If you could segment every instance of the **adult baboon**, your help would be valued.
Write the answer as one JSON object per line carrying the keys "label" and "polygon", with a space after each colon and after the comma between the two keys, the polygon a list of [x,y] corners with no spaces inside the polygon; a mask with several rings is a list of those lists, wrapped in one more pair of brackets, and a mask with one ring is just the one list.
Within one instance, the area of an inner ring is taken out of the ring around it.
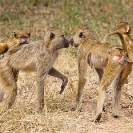
{"label": "adult baboon", "polygon": [[98,75],[100,82],[103,74],[103,71],[106,66],[108,62],[108,58],[109,54],[108,55],[108,50],[114,47],[112,44],[106,43],[102,43],[91,37],[90,33],[87,27],[81,26],[73,30],[73,36],[70,41],[73,46],[78,47],[77,57],[78,61],[78,72],[79,76],[78,87],[78,93],[76,101],[76,108],[77,112],[79,110],[79,106],[81,101],[81,98],[86,80],[87,70],[88,64],[95,68],[95,69],[98,74]]}
{"label": "adult baboon", "polygon": [[48,74],[52,76],[56,77],[62,80],[62,83],[60,93],[62,93],[68,81],[68,78],[62,74],[53,67],[53,64],[58,54],[58,50],[62,48],[67,48],[69,45],[69,41],[65,38],[64,34],[65,33],[58,29],[50,29],[46,34],[43,40],[38,41],[30,43],[26,45],[17,46],[17,47],[9,49],[10,50],[6,53],[4,58],[0,60],[0,83],[4,90],[8,91],[8,95],[6,103],[4,110],[5,111],[12,106],[15,100],[17,93],[17,87],[16,83],[17,73],[19,71],[28,71],[28,72],[32,71],[36,71],[37,77],[38,100],[39,107],[38,108],[40,112],[41,112],[44,106],[44,81],[46,77]]}
{"label": "adult baboon", "polygon": [[[102,43],[94,39],[89,36],[89,32],[87,28],[85,27],[78,27],[80,28],[76,28],[73,32],[73,36],[71,40],[70,39],[71,44],[78,48],[78,68],[79,76],[78,89],[78,93],[76,103],[76,110],[79,110],[79,106],[81,101],[81,97],[83,92],[83,90],[86,80],[87,67],[87,63],[88,63],[95,68],[99,76],[100,81],[102,79],[101,84],[102,87],[101,88],[105,87],[104,89],[111,83],[114,78],[115,78],[120,74],[122,74],[124,78],[117,78],[117,79],[114,86],[116,86],[113,88],[117,89],[117,90],[113,91],[115,92],[114,97],[114,109],[113,114],[114,117],[118,116],[117,111],[118,106],[119,102],[119,98],[117,99],[116,93],[119,93],[118,90],[117,88],[121,89],[122,85],[123,85],[125,80],[131,71],[131,64],[128,64],[131,63],[133,63],[129,61],[127,56],[125,52],[125,50],[119,49],[114,49],[117,47],[121,47],[121,46],[113,46],[112,44],[106,43]],[[103,93],[100,92],[100,88],[98,91],[99,95],[100,99],[98,105],[98,111],[100,107],[100,111],[97,112],[99,112],[103,109],[104,97]],[[101,115],[96,115],[98,116],[94,119],[96,120],[100,120],[99,117]],[[126,44],[125,41],[122,46],[122,49]],[[119,36],[123,37],[120,31]],[[101,77],[103,76],[103,69],[104,69],[104,78]],[[100,97],[100,94],[101,95],[103,96]],[[107,72],[105,72],[105,71],[109,71]],[[126,73],[123,72],[127,71],[126,72]],[[110,55],[109,53],[110,50]],[[117,73],[118,75],[115,74]],[[115,104],[116,102],[116,106]],[[102,105],[102,109],[101,107]]]}

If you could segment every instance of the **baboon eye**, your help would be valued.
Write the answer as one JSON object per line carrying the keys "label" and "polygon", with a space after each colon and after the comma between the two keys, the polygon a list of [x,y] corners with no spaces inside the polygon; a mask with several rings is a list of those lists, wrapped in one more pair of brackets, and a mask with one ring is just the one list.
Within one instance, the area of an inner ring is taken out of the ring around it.
{"label": "baboon eye", "polygon": [[84,32],[80,32],[79,37],[80,38],[84,38],[85,36]]}
{"label": "baboon eye", "polygon": [[28,34],[29,38],[31,34],[29,31]]}
{"label": "baboon eye", "polygon": [[55,36],[54,33],[50,33],[50,38],[51,40],[54,39]]}
{"label": "baboon eye", "polygon": [[14,36],[15,38],[16,36],[16,32],[13,32]]}
{"label": "baboon eye", "polygon": [[61,35],[61,36],[64,41],[64,35]]}
{"label": "baboon eye", "polygon": [[64,37],[64,35],[61,35],[61,37]]}

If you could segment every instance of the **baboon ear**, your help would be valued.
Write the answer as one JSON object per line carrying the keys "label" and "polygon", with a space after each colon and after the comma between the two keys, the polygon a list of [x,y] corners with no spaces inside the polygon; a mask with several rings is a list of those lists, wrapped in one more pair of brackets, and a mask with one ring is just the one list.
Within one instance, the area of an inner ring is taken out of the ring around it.
{"label": "baboon ear", "polygon": [[50,34],[50,38],[51,40],[54,39],[55,36],[54,33],[51,32]]}
{"label": "baboon ear", "polygon": [[80,38],[85,38],[85,33],[84,32],[80,32],[79,37]]}
{"label": "baboon ear", "polygon": [[16,37],[16,32],[13,32],[14,37]]}

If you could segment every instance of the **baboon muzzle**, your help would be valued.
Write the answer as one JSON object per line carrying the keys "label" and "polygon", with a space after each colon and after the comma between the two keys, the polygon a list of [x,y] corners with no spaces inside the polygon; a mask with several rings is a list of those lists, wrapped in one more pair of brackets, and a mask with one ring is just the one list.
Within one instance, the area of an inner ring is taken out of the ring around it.
{"label": "baboon muzzle", "polygon": [[72,37],[70,40],[70,43],[73,47],[74,42]]}
{"label": "baboon muzzle", "polygon": [[70,41],[67,39],[65,39],[65,48],[69,47]]}

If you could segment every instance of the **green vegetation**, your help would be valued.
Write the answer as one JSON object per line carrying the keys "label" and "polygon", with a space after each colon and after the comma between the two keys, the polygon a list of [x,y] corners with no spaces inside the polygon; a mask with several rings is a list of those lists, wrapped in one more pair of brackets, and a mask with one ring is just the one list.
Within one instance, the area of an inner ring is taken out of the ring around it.
{"label": "green vegetation", "polygon": [[[38,21],[38,25],[39,25],[39,21],[41,22],[42,20],[52,24],[52,26],[57,27],[64,29],[66,33],[70,36],[71,32],[75,26],[81,25],[85,25],[89,27],[93,34],[100,39],[109,31],[110,31],[114,28],[116,23],[122,21],[128,21],[132,26],[133,20],[130,18],[132,18],[132,14],[133,8],[131,0],[119,1],[121,0],[111,0],[113,1],[107,0],[61,0],[57,1],[57,0],[20,0],[15,1],[13,0],[1,0],[0,3],[0,28],[2,36],[9,36],[14,29],[22,29],[22,28],[30,30],[32,32],[33,38],[36,38],[34,33],[35,33],[34,24],[35,26],[36,21]],[[42,30],[44,30],[42,25]],[[44,26],[47,27],[47,25]]]}

